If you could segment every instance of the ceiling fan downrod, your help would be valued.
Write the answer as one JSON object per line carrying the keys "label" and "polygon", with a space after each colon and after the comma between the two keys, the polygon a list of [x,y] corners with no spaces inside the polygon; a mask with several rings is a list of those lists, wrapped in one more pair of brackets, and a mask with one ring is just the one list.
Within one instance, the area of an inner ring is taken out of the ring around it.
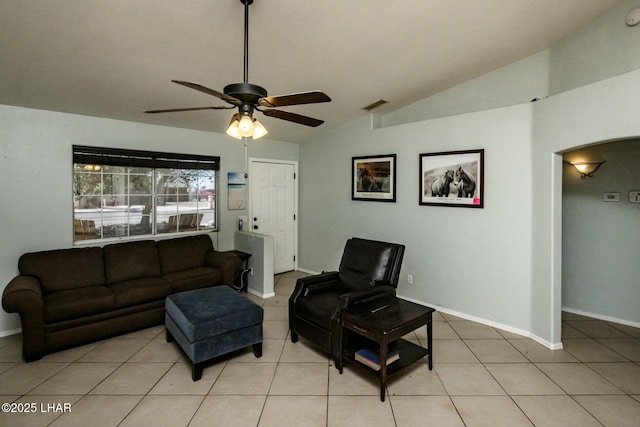
{"label": "ceiling fan downrod", "polygon": [[249,7],[253,2],[253,0],[240,0],[241,3],[244,4],[244,84],[248,83],[248,59],[249,61],[248,52],[248,39],[249,17]]}
{"label": "ceiling fan downrod", "polygon": [[238,106],[240,114],[248,115],[252,115],[255,107],[259,99],[267,96],[267,91],[263,87],[249,83],[248,78],[249,54],[249,7],[255,0],[239,0],[244,6],[244,74],[243,83],[235,83],[225,86],[224,93],[240,100],[242,104]]}

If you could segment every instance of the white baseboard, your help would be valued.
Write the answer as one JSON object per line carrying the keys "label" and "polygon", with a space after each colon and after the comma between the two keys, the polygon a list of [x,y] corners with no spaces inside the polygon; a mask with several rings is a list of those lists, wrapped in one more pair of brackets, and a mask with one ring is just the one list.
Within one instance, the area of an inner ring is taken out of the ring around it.
{"label": "white baseboard", "polygon": [[298,271],[312,275],[317,275],[321,273],[317,272],[314,271],[301,268],[297,268],[296,272],[297,271]]}
{"label": "white baseboard", "polygon": [[587,312],[566,307],[562,307],[562,311],[566,311],[566,312],[597,319],[614,323],[620,324],[637,328],[640,328],[640,323],[627,320],[599,314]]}
{"label": "white baseboard", "polygon": [[17,328],[19,329],[15,329],[6,331],[0,331],[0,337],[4,337],[13,335],[18,334],[22,332],[21,328]]}
{"label": "white baseboard", "polygon": [[265,294],[261,293],[250,288],[247,291],[247,292],[252,294],[258,296],[259,298],[266,299],[273,297],[275,297],[275,292],[273,292]]}
{"label": "white baseboard", "polygon": [[528,331],[523,330],[489,320],[448,309],[446,308],[405,297],[399,296],[401,298],[421,305],[425,305],[434,308],[438,311],[478,323],[495,328],[531,339],[552,350],[559,350],[563,348],[562,343],[552,343]]}

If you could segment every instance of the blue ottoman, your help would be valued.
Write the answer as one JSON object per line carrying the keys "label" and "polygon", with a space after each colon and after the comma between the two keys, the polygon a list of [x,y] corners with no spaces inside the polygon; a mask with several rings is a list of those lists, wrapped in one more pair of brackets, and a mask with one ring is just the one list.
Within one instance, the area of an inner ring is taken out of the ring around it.
{"label": "blue ottoman", "polygon": [[167,342],[176,341],[192,363],[192,378],[194,382],[201,378],[204,363],[214,358],[248,346],[252,346],[254,354],[258,358],[262,356],[262,332],[263,308],[226,286],[222,285],[173,294],[167,297],[165,303],[165,321]]}

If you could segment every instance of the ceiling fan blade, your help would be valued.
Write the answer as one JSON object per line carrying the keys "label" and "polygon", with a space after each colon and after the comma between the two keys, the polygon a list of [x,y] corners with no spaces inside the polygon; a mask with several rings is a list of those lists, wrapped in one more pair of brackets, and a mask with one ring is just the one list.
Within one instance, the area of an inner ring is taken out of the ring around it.
{"label": "ceiling fan blade", "polygon": [[171,80],[173,82],[198,91],[217,97],[232,104],[239,105],[243,102],[234,97],[228,95],[209,88],[196,83],[178,80]]}
{"label": "ceiling fan blade", "polygon": [[230,106],[232,107],[220,106],[210,106],[206,107],[196,107],[180,108],[168,109],[150,110],[146,110],[142,112],[152,114],[160,113],[179,112],[186,111],[207,110],[230,109],[236,107]]}
{"label": "ceiling fan blade", "polygon": [[308,126],[313,127],[317,127],[325,121],[317,119],[285,111],[279,110],[275,110],[271,109],[262,111],[266,116],[273,117],[280,119],[289,121]]}
{"label": "ceiling fan blade", "polygon": [[285,95],[266,97],[259,99],[259,105],[266,107],[279,107],[293,105],[310,104],[315,103],[330,102],[332,99],[321,91],[311,91],[309,92],[297,93]]}

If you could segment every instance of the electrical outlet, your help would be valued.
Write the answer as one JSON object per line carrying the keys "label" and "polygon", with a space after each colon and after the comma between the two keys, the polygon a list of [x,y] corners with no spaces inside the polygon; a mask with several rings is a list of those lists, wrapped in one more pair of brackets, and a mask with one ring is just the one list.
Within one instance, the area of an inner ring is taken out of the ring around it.
{"label": "electrical outlet", "polygon": [[413,277],[410,273],[407,277],[407,280],[408,284],[413,284]]}
{"label": "electrical outlet", "polygon": [[250,275],[253,276],[254,274],[254,272],[253,267],[250,267],[249,270]]}

